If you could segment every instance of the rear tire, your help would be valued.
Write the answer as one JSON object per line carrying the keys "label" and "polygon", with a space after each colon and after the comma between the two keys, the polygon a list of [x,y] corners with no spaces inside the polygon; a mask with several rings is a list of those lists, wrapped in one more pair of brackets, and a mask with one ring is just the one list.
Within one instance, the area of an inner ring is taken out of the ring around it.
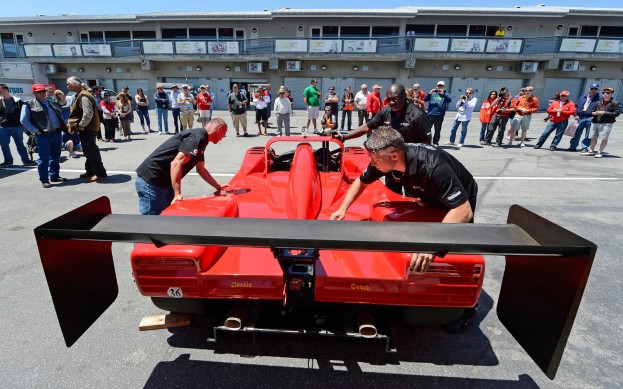
{"label": "rear tire", "polygon": [[204,299],[186,298],[179,299],[173,298],[155,297],[151,297],[152,301],[157,308],[167,311],[179,313],[194,314],[203,314],[207,312],[205,301]]}

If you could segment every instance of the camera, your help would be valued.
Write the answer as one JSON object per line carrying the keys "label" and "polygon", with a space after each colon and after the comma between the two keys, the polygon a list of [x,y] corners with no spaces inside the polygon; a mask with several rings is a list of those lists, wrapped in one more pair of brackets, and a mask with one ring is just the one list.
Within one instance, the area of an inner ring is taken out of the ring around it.
{"label": "camera", "polygon": [[507,96],[507,92],[500,92],[499,94],[499,98],[505,98]]}

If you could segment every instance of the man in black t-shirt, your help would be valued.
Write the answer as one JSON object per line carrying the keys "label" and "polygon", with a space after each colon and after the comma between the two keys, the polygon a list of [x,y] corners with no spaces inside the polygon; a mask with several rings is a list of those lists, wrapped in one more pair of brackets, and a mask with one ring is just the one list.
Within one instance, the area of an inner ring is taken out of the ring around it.
{"label": "man in black t-shirt", "polygon": [[227,132],[227,126],[222,118],[214,118],[203,128],[190,129],[179,133],[167,140],[154,151],[147,158],[137,169],[136,189],[139,199],[139,210],[142,215],[158,215],[169,205],[183,199],[181,188],[181,179],[196,165],[196,171],[205,181],[219,191],[223,188],[210,174],[205,168],[204,152],[209,142],[216,144],[220,142]]}
{"label": "man in black t-shirt", "polygon": [[393,84],[388,89],[386,93],[386,101],[389,103],[367,123],[346,134],[335,133],[334,137],[338,138],[342,141],[359,137],[381,126],[390,126],[399,132],[403,136],[405,143],[414,143],[431,144],[431,131],[432,123],[425,112],[418,106],[412,103],[407,100],[404,86],[401,84]]}
{"label": "man in black t-shirt", "polygon": [[[414,197],[418,197],[433,207],[446,209],[449,211],[441,222],[446,223],[472,223],[476,205],[478,187],[470,172],[454,157],[442,150],[430,145],[420,144],[406,144],[400,134],[389,126],[383,126],[374,131],[364,145],[372,161],[360,177],[355,180],[349,189],[339,209],[331,215],[331,220],[342,220],[347,210],[363,191],[367,185],[384,176],[389,177],[404,186],[406,193]],[[409,268],[411,272],[425,272],[435,255],[427,253],[414,253]]]}

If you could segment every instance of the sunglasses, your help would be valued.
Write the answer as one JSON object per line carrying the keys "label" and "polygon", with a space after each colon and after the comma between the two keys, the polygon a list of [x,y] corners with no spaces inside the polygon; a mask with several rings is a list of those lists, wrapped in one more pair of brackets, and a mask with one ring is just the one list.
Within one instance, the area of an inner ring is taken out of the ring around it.
{"label": "sunglasses", "polygon": [[46,93],[46,91],[36,91],[33,93],[37,94],[42,93]]}
{"label": "sunglasses", "polygon": [[612,92],[608,91],[604,91],[601,93],[606,94],[612,94]]}

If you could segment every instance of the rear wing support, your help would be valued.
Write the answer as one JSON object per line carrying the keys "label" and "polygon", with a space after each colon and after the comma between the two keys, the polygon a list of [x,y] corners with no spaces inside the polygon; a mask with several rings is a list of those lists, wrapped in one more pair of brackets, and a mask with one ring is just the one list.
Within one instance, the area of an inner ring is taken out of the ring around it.
{"label": "rear wing support", "polygon": [[178,244],[284,248],[295,248],[368,251],[429,252],[442,256],[449,253],[502,255],[507,258],[497,309],[500,320],[531,357],[551,380],[555,376],[586,285],[597,247],[587,240],[517,205],[511,206],[506,224],[494,225],[471,224],[350,222],[346,221],[262,219],[112,215],[108,197],[101,197],[36,228],[35,234],[43,267],[66,344],[69,348],[116,299],[118,291],[110,242],[138,242],[162,245]]}

